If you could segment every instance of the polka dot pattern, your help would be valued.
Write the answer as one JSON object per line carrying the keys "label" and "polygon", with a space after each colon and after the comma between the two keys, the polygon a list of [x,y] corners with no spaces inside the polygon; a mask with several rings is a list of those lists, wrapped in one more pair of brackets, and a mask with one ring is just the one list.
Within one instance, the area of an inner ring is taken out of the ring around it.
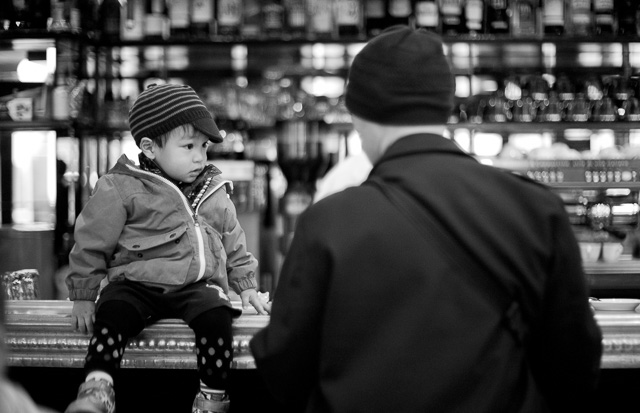
{"label": "polka dot pattern", "polygon": [[221,388],[221,384],[227,379],[231,364],[232,350],[230,347],[231,341],[224,338],[215,336],[210,338],[200,337],[197,340],[196,352],[198,364],[198,368],[201,380],[213,388]]}
{"label": "polka dot pattern", "polygon": [[87,363],[91,362],[95,365],[100,366],[105,370],[109,371],[119,367],[126,345],[126,340],[124,340],[121,334],[114,335],[108,328],[104,327],[96,330],[89,343],[88,353],[85,359]]}

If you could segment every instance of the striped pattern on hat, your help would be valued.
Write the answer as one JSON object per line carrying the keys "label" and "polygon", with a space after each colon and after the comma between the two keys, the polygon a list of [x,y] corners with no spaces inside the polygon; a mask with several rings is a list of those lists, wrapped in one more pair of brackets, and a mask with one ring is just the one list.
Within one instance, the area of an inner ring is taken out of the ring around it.
{"label": "striped pattern on hat", "polygon": [[152,84],[140,94],[129,111],[129,127],[136,143],[139,147],[142,138],[147,137],[152,139],[168,132],[179,126],[191,123],[200,131],[208,136],[210,140],[217,143],[222,142],[222,138],[213,120],[211,113],[195,92],[190,86],[170,84],[158,85]]}

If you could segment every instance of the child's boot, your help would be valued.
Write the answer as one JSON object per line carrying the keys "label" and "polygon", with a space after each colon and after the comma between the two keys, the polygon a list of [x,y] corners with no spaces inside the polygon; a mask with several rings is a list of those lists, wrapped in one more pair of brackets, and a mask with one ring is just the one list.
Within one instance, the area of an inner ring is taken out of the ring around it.
{"label": "child's boot", "polygon": [[77,399],[70,404],[64,413],[115,413],[115,393],[111,384],[104,380],[90,380],[83,383],[79,387]]}
{"label": "child's boot", "polygon": [[192,409],[192,413],[227,413],[229,410],[230,402],[228,396],[225,394],[211,394],[207,392],[199,391],[195,398]]}

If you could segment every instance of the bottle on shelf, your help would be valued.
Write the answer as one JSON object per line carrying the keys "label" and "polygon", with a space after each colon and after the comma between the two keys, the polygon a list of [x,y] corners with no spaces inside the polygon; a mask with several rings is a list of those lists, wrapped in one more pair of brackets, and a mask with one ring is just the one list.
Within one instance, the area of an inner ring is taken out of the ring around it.
{"label": "bottle on shelf", "polygon": [[414,9],[413,11],[416,28],[423,28],[438,33],[441,31],[440,22],[440,12],[437,0],[416,0],[414,3]]}
{"label": "bottle on shelf", "polygon": [[486,10],[486,23],[488,32],[494,34],[508,34],[510,31],[510,26],[508,10],[508,0],[488,0]]}
{"label": "bottle on shelf", "polygon": [[191,0],[190,2],[188,14],[189,14],[189,31],[193,37],[203,39],[209,39],[215,30],[214,21],[214,0]]}
{"label": "bottle on shelf", "polygon": [[243,3],[241,23],[240,34],[243,39],[254,39],[259,37],[262,30],[262,21],[261,4],[260,0],[244,0]]}
{"label": "bottle on shelf", "polygon": [[243,6],[241,0],[217,0],[215,9],[217,30],[216,35],[227,37],[234,37],[240,34],[242,19],[242,12]]}
{"label": "bottle on shelf", "polygon": [[10,30],[13,19],[13,2],[0,2],[0,32]]}
{"label": "bottle on shelf", "polygon": [[[30,8],[32,11],[32,17],[31,28],[38,29],[47,29],[49,19],[51,16],[51,1],[57,1],[55,0],[26,0],[31,3]],[[70,17],[69,19],[72,26],[72,31],[77,32],[79,28],[79,21],[77,13],[78,5],[78,0],[70,0],[68,6]]]}
{"label": "bottle on shelf", "polygon": [[505,97],[504,90],[498,88],[487,100],[486,105],[483,110],[483,122],[492,123],[502,123],[510,121],[512,117],[509,102]]}
{"label": "bottle on shelf", "polygon": [[285,24],[284,7],[281,0],[269,0],[267,1],[261,1],[262,29],[263,33],[269,38],[283,38]]}
{"label": "bottle on shelf", "polygon": [[[83,34],[90,38],[95,38],[99,29],[98,25],[99,19],[99,4],[98,0],[83,0],[78,3],[80,18],[80,29]],[[123,8],[121,12],[125,13],[125,8]],[[122,19],[124,16],[120,15]],[[122,33],[122,27],[121,29],[121,35]]]}
{"label": "bottle on shelf", "polygon": [[308,17],[308,34],[310,38],[321,40],[331,39],[336,37],[335,28],[334,8],[333,0],[306,0]]}
{"label": "bottle on shelf", "polygon": [[440,9],[442,20],[442,31],[443,35],[454,36],[461,33],[464,33],[466,30],[463,19],[464,15],[463,10],[463,5],[462,0],[440,0]]}
{"label": "bottle on shelf", "polygon": [[363,4],[361,0],[336,0],[336,21],[338,36],[342,38],[348,37],[355,38],[362,37],[364,34],[364,17]]}
{"label": "bottle on shelf", "polygon": [[466,32],[475,35],[484,33],[485,29],[484,14],[484,4],[482,0],[467,0],[464,7],[464,17]]}
{"label": "bottle on shelf", "polygon": [[190,11],[190,3],[198,3],[202,0],[168,0],[167,4],[168,6],[169,30],[169,36],[172,38],[176,38],[185,39],[189,37],[190,31],[190,20],[191,16]]}
{"label": "bottle on shelf", "polygon": [[564,0],[543,0],[543,10],[542,14],[544,33],[546,35],[561,35],[564,33],[565,19],[565,4]]}
{"label": "bottle on shelf", "polygon": [[63,1],[54,0],[51,5],[51,21],[49,25],[48,30],[55,32],[70,32],[71,30],[70,22],[68,21],[66,12],[67,7]]}
{"label": "bottle on shelf", "polygon": [[169,38],[170,31],[169,22],[169,18],[167,5],[165,0],[146,0],[145,8],[144,29],[144,38],[148,40],[165,40]]}
{"label": "bottle on shelf", "polygon": [[305,37],[307,21],[307,15],[304,0],[284,0],[285,14],[285,18],[286,32],[289,37],[296,38],[301,38]]}
{"label": "bottle on shelf", "polygon": [[385,5],[385,0],[366,0],[364,3],[364,19],[365,29],[368,36],[375,36],[381,32],[386,26],[385,20],[386,16]]}
{"label": "bottle on shelf", "polygon": [[568,7],[569,25],[572,35],[577,36],[588,36],[593,33],[592,26],[593,22],[591,6],[591,0],[568,0]]}
{"label": "bottle on shelf", "polygon": [[639,34],[640,32],[637,25],[640,25],[640,3],[636,0],[615,0],[615,8],[617,15],[617,21],[618,27],[617,34],[623,36],[634,36]]}
{"label": "bottle on shelf", "polygon": [[593,0],[594,21],[595,33],[598,35],[613,35],[615,32],[615,17],[614,0]]}
{"label": "bottle on shelf", "polygon": [[99,18],[99,22],[100,38],[109,41],[116,41],[120,40],[121,14],[121,3],[117,0],[103,0],[98,10]]}
{"label": "bottle on shelf", "polygon": [[516,37],[522,37],[533,36],[537,34],[537,8],[533,0],[513,0],[511,7],[511,19],[510,24],[511,30],[511,34]]}
{"label": "bottle on shelf", "polygon": [[51,115],[53,120],[68,120],[70,111],[69,100],[69,85],[67,84],[65,76],[59,73],[56,77],[56,83],[53,89],[51,99]]}
{"label": "bottle on shelf", "polygon": [[538,108],[537,120],[547,122],[558,122],[562,121],[563,115],[563,104],[559,97],[557,90],[551,90],[549,93],[549,98],[542,103]]}
{"label": "bottle on shelf", "polygon": [[144,38],[144,34],[145,0],[128,0],[122,10],[121,27],[121,38],[124,40],[140,40]]}
{"label": "bottle on shelf", "polygon": [[412,9],[411,0],[388,0],[386,11],[386,26],[401,25],[410,25],[412,17]]}
{"label": "bottle on shelf", "polygon": [[618,116],[618,109],[614,103],[612,98],[608,96],[604,96],[603,98],[594,102],[592,110],[591,119],[597,122],[613,122],[617,120]]}
{"label": "bottle on shelf", "polygon": [[[71,33],[80,33],[82,30],[82,12],[80,4],[82,0],[70,0],[68,4],[68,17],[70,28]],[[38,16],[42,13],[37,13]]]}
{"label": "bottle on shelf", "polygon": [[30,2],[23,0],[10,0],[13,6],[12,15],[12,21],[10,24],[10,28],[21,29],[30,29],[32,26],[33,17],[33,13]]}
{"label": "bottle on shelf", "polygon": [[587,122],[591,117],[591,106],[584,93],[580,92],[581,93],[577,93],[575,99],[567,103],[565,119],[570,122]]}

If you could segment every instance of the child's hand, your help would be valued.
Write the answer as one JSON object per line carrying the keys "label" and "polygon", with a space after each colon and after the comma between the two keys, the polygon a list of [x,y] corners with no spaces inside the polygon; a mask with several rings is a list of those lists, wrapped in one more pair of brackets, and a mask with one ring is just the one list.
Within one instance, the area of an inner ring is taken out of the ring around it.
{"label": "child's hand", "polygon": [[75,300],[73,305],[71,317],[71,325],[74,330],[79,331],[85,334],[88,333],[93,333],[93,325],[95,321],[95,302],[83,300]]}
{"label": "child's hand", "polygon": [[268,302],[268,294],[266,294],[266,299],[261,296],[255,289],[248,289],[241,292],[240,295],[242,302],[242,307],[246,309],[250,303],[256,310],[258,314],[267,315],[270,313],[271,307],[271,303]]}

